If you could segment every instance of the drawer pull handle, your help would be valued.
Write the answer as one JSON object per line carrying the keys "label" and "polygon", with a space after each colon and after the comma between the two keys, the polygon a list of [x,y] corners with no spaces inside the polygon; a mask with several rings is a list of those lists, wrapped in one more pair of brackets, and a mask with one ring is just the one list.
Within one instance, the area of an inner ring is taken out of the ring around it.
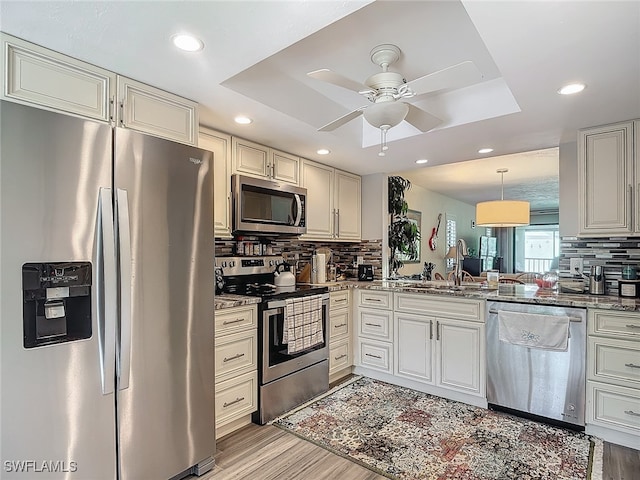
{"label": "drawer pull handle", "polygon": [[376,298],[364,298],[365,301],[380,302],[383,300]]}
{"label": "drawer pull handle", "polygon": [[345,302],[348,300],[345,298],[342,298],[334,300],[335,303],[341,302]]}
{"label": "drawer pull handle", "polygon": [[631,324],[627,324],[626,326],[627,328],[636,329],[640,329],[640,325]]}
{"label": "drawer pull handle", "polygon": [[341,323],[343,324],[338,324],[333,327],[338,328],[343,327],[347,325],[346,323]]}
{"label": "drawer pull handle", "polygon": [[223,405],[224,408],[231,406],[244,400],[246,398],[242,397],[237,397],[236,399],[230,402],[225,402]]}
{"label": "drawer pull handle", "polygon": [[637,413],[631,410],[625,410],[624,413],[628,415],[635,416],[636,416],[640,417],[640,413]]}
{"label": "drawer pull handle", "polygon": [[223,321],[223,325],[227,325],[242,322],[244,320],[243,318],[239,318],[234,320],[228,321]]}
{"label": "drawer pull handle", "polygon": [[342,355],[335,357],[334,356],[334,360],[336,360],[336,361],[346,357],[348,356],[346,354],[342,354]]}
{"label": "drawer pull handle", "polygon": [[378,359],[382,359],[382,357],[380,356],[367,353],[365,353],[365,357],[366,356]]}
{"label": "drawer pull handle", "polygon": [[228,358],[226,356],[223,360],[223,362],[226,362],[231,361],[242,357],[246,354],[244,353],[239,353],[233,356]]}
{"label": "drawer pull handle", "polygon": [[365,322],[365,325],[370,326],[381,328],[382,326],[378,324],[368,323],[370,322]]}
{"label": "drawer pull handle", "polygon": [[627,367],[636,368],[640,368],[640,365],[638,365],[631,363],[626,363],[625,366]]}

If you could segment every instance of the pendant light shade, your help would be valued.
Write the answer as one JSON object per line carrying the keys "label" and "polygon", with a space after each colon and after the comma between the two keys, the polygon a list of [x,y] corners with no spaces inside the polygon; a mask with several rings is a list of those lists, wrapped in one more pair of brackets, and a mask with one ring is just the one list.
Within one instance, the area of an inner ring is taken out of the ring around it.
{"label": "pendant light shade", "polygon": [[493,201],[481,202],[476,205],[476,225],[480,226],[501,227],[512,227],[529,225],[530,221],[530,207],[529,202],[513,200],[504,200],[504,175],[509,169],[499,169],[496,171],[502,175],[502,189],[501,200]]}

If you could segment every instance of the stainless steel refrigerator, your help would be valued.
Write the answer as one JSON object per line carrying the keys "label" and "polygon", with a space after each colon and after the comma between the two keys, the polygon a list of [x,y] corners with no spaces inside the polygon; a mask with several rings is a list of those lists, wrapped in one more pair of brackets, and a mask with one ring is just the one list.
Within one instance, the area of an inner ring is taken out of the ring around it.
{"label": "stainless steel refrigerator", "polygon": [[212,466],[215,449],[214,404],[212,153],[124,129],[3,101],[0,105],[0,291],[1,479],[84,479],[160,480],[187,473],[203,473]]}

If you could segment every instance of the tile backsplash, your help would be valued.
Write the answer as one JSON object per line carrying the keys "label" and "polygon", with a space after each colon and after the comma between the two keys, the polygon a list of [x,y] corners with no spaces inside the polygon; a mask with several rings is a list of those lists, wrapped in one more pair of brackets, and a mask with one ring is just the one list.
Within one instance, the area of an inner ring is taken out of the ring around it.
{"label": "tile backsplash", "polygon": [[591,265],[603,265],[606,282],[606,294],[611,295],[618,295],[618,281],[621,277],[623,267],[629,265],[640,270],[640,238],[587,238],[563,237],[560,246],[559,268],[561,276],[571,276],[570,267],[570,259],[578,257],[583,258],[584,264],[584,272],[588,273]]}
{"label": "tile backsplash", "polygon": [[[274,255],[282,255],[287,259],[293,260],[297,253],[298,261],[297,267],[298,271],[311,261],[312,256],[318,248],[325,247],[330,249],[333,253],[333,263],[349,267],[345,273],[350,277],[357,277],[357,270],[352,267],[357,257],[362,256],[365,264],[370,264],[374,266],[374,279],[382,279],[382,240],[372,240],[349,243],[321,242],[313,242],[292,238],[269,239],[269,241]],[[236,242],[232,240],[215,240],[215,257],[235,255]]]}

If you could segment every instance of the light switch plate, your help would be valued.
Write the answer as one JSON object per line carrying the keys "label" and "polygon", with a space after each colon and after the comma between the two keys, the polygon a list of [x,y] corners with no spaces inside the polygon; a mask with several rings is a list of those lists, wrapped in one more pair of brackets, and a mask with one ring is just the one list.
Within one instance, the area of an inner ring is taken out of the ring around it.
{"label": "light switch plate", "polygon": [[573,275],[577,274],[576,269],[577,267],[578,272],[582,273],[584,265],[583,264],[583,258],[570,258],[570,271],[572,275]]}

